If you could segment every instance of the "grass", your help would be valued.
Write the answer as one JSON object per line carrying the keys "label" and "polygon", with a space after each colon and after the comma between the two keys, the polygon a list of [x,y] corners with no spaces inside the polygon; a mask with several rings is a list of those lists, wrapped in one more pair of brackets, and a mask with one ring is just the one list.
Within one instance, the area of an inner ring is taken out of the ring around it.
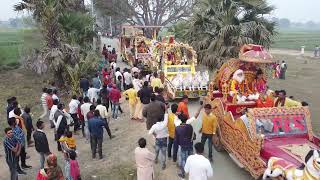
{"label": "grass", "polygon": [[41,44],[41,33],[40,33],[36,30],[9,30],[5,29],[7,30],[0,30],[0,66],[5,67],[11,67],[16,68],[20,66],[21,60],[25,54],[29,54],[34,48],[40,48]]}
{"label": "grass", "polygon": [[280,30],[278,36],[273,40],[275,41],[271,48],[290,49],[300,50],[301,46],[305,45],[305,50],[309,51],[313,51],[316,45],[320,45],[320,31],[316,31],[298,30],[291,30],[293,31],[287,30]]}

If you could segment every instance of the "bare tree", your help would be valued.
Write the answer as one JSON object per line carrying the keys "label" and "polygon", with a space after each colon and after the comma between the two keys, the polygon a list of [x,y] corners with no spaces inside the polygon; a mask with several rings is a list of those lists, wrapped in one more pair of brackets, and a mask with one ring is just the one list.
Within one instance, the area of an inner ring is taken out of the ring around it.
{"label": "bare tree", "polygon": [[104,13],[108,15],[121,20],[120,22],[126,22],[133,25],[156,26],[165,26],[176,21],[190,16],[191,15],[195,0],[96,0],[96,7],[99,11]]}

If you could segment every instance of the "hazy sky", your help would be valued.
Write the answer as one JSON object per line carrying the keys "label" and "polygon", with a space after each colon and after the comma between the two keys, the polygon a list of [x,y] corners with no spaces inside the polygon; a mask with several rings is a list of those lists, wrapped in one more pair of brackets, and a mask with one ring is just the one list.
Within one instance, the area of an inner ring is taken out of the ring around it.
{"label": "hazy sky", "polygon": [[[273,16],[279,17],[282,18],[288,18],[292,21],[307,21],[312,20],[318,22],[320,22],[320,0],[268,0],[269,2],[270,3],[274,5],[277,9],[273,12]],[[20,1],[18,0],[0,0],[1,3],[0,8],[0,20],[6,20],[12,17],[16,17],[18,15],[22,13],[13,12],[13,5]]]}

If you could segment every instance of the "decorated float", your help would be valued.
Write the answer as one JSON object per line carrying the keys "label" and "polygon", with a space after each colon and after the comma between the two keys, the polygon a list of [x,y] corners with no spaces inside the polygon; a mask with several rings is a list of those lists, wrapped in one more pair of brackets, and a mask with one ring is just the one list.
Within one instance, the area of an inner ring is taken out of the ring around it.
{"label": "decorated float", "polygon": [[[213,141],[216,150],[221,151],[226,150],[239,167],[246,169],[255,179],[262,178],[299,179],[303,180],[312,179],[320,179],[320,161],[318,152],[320,139],[313,134],[311,124],[310,113],[308,107],[273,107],[273,92],[267,88],[268,70],[273,61],[272,57],[262,46],[254,45],[246,45],[241,48],[238,59],[232,59],[225,63],[216,74],[214,80],[210,85],[210,89],[206,99],[214,108],[214,112],[218,119],[218,129]],[[296,169],[303,166],[302,170]]]}
{"label": "decorated float", "polygon": [[[120,39],[122,59],[130,65],[137,64],[142,64],[147,72],[154,72],[159,71],[161,76],[162,81],[165,86],[165,90],[171,99],[181,98],[184,95],[188,95],[189,98],[198,98],[201,96],[206,96],[209,88],[209,75],[207,71],[201,72],[196,72],[195,68],[197,64],[197,55],[193,48],[187,44],[182,43],[175,41],[173,36],[164,38],[160,41],[157,41],[156,32],[162,27],[156,26],[123,26]],[[146,29],[150,29],[154,32],[152,38],[147,38],[145,32]]]}
{"label": "decorated float", "polygon": [[[155,62],[157,62],[155,58],[156,56],[156,52],[153,45],[155,45],[157,37],[156,36],[157,32],[162,27],[160,26],[123,26],[122,29],[122,33],[120,37],[120,43],[122,60],[126,62],[130,65],[133,66],[133,64],[141,63],[150,69],[153,69],[158,67],[159,65]],[[151,37],[147,37],[146,32],[148,29],[148,32],[153,32]]]}
{"label": "decorated float", "polygon": [[190,45],[182,43],[175,41],[173,35],[164,39],[161,44],[161,56],[160,60],[161,68],[160,68],[164,75],[163,81],[169,95],[173,99],[180,98],[186,95],[190,98],[198,98],[201,96],[206,96],[208,91],[209,77],[208,71],[201,72],[196,70],[197,60],[197,54]]}

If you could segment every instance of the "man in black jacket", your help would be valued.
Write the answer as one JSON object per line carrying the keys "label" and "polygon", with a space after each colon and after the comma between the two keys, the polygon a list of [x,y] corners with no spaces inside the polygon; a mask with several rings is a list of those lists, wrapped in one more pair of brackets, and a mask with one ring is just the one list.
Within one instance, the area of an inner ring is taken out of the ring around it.
{"label": "man in black jacket", "polygon": [[50,153],[48,141],[46,135],[43,131],[44,127],[44,122],[40,120],[41,121],[37,121],[36,126],[37,126],[37,130],[33,133],[33,135],[35,146],[36,151],[39,153],[40,157],[40,167],[41,169],[44,168],[45,156],[48,156]]}
{"label": "man in black jacket", "polygon": [[150,103],[150,99],[152,92],[153,94],[152,88],[148,86],[148,82],[146,81],[145,81],[141,90],[138,91],[138,96],[140,99],[142,103],[142,104],[146,105]]}
{"label": "man in black jacket", "polygon": [[57,141],[57,145],[58,151],[62,151],[62,149],[59,140],[62,135],[64,135],[65,132],[69,130],[68,123],[67,124],[67,119],[63,111],[64,107],[64,104],[60,103],[57,107],[59,109],[55,112],[54,117],[54,121],[56,133],[55,136],[55,140]]}

